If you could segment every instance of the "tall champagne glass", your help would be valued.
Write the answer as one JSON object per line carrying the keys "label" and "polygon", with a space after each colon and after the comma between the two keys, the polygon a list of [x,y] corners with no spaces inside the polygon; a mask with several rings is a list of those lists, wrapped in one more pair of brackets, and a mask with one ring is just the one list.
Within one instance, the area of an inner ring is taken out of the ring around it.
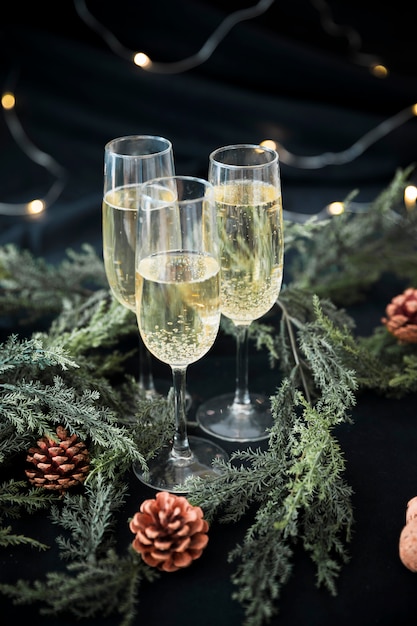
{"label": "tall champagne glass", "polygon": [[[135,259],[137,214],[141,184],[150,179],[160,176],[169,176],[174,174],[173,148],[171,142],[163,137],[148,135],[132,135],[113,139],[105,145],[104,168],[104,185],[102,219],[104,265],[109,285],[113,294],[120,303],[131,310],[136,314],[135,299]],[[156,393],[155,383],[152,371],[151,356],[138,334],[139,348],[139,385],[149,397]]]}
{"label": "tall champagne glass", "polygon": [[138,326],[145,345],[154,356],[171,367],[173,378],[175,417],[173,444],[163,449],[148,463],[149,471],[144,474],[139,466],[134,468],[137,475],[147,485],[162,490],[186,492],[185,482],[188,477],[197,476],[208,479],[219,473],[213,466],[214,459],[227,459],[226,453],[215,444],[202,438],[187,436],[185,399],[186,371],[188,366],[202,358],[212,346],[218,333],[220,317],[218,238],[212,186],[205,180],[193,177],[176,176],[156,179],[143,185],[138,220],[136,260],[136,301]]}
{"label": "tall champagne glass", "polygon": [[225,440],[236,441],[255,441],[268,438],[272,417],[269,399],[261,394],[250,393],[248,387],[248,333],[250,324],[268,312],[276,302],[281,288],[283,269],[283,225],[281,191],[278,155],[276,151],[259,145],[240,144],[218,148],[209,157],[209,181],[214,185],[221,250],[221,313],[233,322],[236,331],[237,345],[236,392],[212,398],[200,406],[197,412],[197,422],[204,431]]}

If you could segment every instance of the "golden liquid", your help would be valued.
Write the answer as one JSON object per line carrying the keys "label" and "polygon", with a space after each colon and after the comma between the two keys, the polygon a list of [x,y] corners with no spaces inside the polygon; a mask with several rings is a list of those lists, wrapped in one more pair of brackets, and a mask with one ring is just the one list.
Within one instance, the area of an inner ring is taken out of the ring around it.
{"label": "golden liquid", "polygon": [[142,259],[139,264],[136,276],[137,311],[138,323],[142,338],[149,351],[160,360],[172,366],[183,367],[200,359],[212,346],[218,333],[220,318],[219,279],[219,264],[214,258],[203,254],[182,252],[170,252],[158,254]]}
{"label": "golden liquid", "polygon": [[237,325],[246,325],[261,317],[270,310],[278,298],[282,283],[284,242],[283,237],[282,204],[280,193],[276,187],[264,183],[249,181],[240,181],[215,188],[215,194],[221,250],[221,279],[220,284],[222,313]]}
{"label": "golden liquid", "polygon": [[114,295],[121,304],[135,311],[135,258],[137,213],[139,201],[139,185],[122,187],[108,192],[104,198],[102,208],[103,250],[103,255],[106,274],[109,285]]}

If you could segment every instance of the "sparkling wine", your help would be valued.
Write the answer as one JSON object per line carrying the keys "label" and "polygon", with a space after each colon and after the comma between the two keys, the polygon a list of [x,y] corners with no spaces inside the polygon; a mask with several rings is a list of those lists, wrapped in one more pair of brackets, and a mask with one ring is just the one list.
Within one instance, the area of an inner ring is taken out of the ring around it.
{"label": "sparkling wine", "polygon": [[137,213],[139,201],[139,185],[130,185],[109,191],[105,196],[103,202],[102,223],[103,233],[103,255],[105,268],[108,281],[113,294],[121,304],[135,311],[135,257]]}
{"label": "sparkling wine", "polygon": [[157,254],[142,259],[139,263],[136,276],[137,312],[138,323],[144,343],[154,356],[173,367],[183,367],[200,359],[211,348],[217,335],[220,319],[219,280],[219,264],[213,257],[198,253],[177,251]]}
{"label": "sparkling wine", "polygon": [[259,318],[269,311],[277,300],[281,288],[283,269],[283,232],[280,190],[272,185],[250,180],[236,182],[214,188],[217,211],[221,250],[220,292],[222,313],[237,325],[248,325],[254,320]]}

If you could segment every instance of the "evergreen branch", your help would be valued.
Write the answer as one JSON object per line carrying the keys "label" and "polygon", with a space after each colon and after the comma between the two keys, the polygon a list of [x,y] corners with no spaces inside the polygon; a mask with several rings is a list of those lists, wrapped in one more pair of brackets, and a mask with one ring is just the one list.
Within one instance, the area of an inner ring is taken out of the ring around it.
{"label": "evergreen branch", "polygon": [[[250,507],[257,506],[254,524],[247,531],[243,545],[231,553],[230,558],[240,561],[232,579],[238,588],[235,595],[245,607],[245,626],[260,626],[276,612],[275,602],[291,571],[292,542],[302,532],[304,547],[316,563],[318,580],[334,593],[336,576],[340,568],[340,561],[346,558],[344,542],[349,540],[352,521],[351,491],[343,479],[345,464],[341,450],[331,431],[335,425],[348,418],[347,413],[355,401],[354,391],[357,385],[354,372],[344,367],[338,337],[339,329],[323,312],[318,298],[313,295],[310,309],[316,318],[298,325],[298,345],[295,350],[302,352],[321,395],[314,407],[285,379],[271,403],[275,421],[271,432],[267,451],[235,453],[223,468],[223,474],[213,480],[200,485],[196,481],[190,495],[210,517],[220,514],[223,506],[227,511],[220,519],[224,522],[236,522]],[[231,467],[238,460],[245,464],[238,468]],[[271,551],[274,559],[270,563]]]}
{"label": "evergreen branch", "polygon": [[30,513],[48,507],[56,500],[56,496],[44,490],[40,490],[37,488],[28,488],[28,483],[24,481],[18,481],[11,479],[0,484],[0,510],[2,516],[16,517],[20,516],[20,510],[23,509]]}
{"label": "evergreen branch", "polygon": [[62,312],[53,320],[47,336],[51,345],[64,345],[71,354],[78,355],[92,349],[113,347],[125,335],[138,332],[136,319],[132,312],[127,307],[123,307],[111,294],[109,290],[102,289],[97,291],[79,303],[72,300],[65,300]]}
{"label": "evergreen branch", "polygon": [[[399,397],[416,390],[415,349],[413,345],[400,344],[383,326],[376,328],[370,337],[355,337],[347,328],[329,329],[332,335],[332,340],[340,353],[345,367],[355,371],[355,375],[359,389],[371,389],[383,393],[388,396]],[[326,325],[324,318],[322,323]]]}
{"label": "evergreen branch", "polygon": [[57,536],[61,556],[70,561],[65,572],[48,572],[45,582],[35,581],[33,584],[20,579],[13,585],[0,585],[0,592],[12,598],[17,605],[38,602],[43,603],[39,613],[46,615],[58,615],[63,612],[68,612],[78,618],[102,617],[115,613],[123,616],[122,625],[130,626],[136,614],[137,595],[140,584],[143,580],[154,580],[158,574],[144,564],[140,557],[130,548],[125,557],[119,557],[114,548],[115,538],[113,532],[115,521],[114,513],[125,503],[126,487],[117,482],[107,484],[103,476],[96,475],[86,486],[84,495],[75,495],[66,494],[61,507],[53,506],[51,510],[52,521],[70,533],[70,540]]}
{"label": "evergreen branch", "polygon": [[[11,422],[3,423],[0,419],[0,464],[6,465],[7,462],[19,453],[28,449],[32,440],[32,433],[26,432],[18,433]],[[1,408],[0,410],[0,417],[1,415]]]}
{"label": "evergreen branch", "polygon": [[[12,518],[18,518],[22,516],[23,512],[31,513],[49,507],[56,499],[56,495],[34,488],[28,488],[27,482],[11,479],[0,484],[0,523],[5,517]],[[30,537],[20,534],[12,533],[12,526],[4,527],[0,527],[0,547],[6,548],[10,546],[25,545],[42,550],[48,549],[46,545]]]}
{"label": "evergreen branch", "polygon": [[19,339],[16,334],[11,334],[4,344],[0,344],[0,373],[7,374],[9,380],[11,374],[16,378],[24,367],[25,375],[29,367],[30,374],[34,368],[43,369],[53,366],[58,366],[63,370],[73,367],[78,367],[77,363],[67,355],[65,349],[60,345],[49,348],[45,347],[44,343],[44,339],[41,334],[35,334],[29,339]]}
{"label": "evergreen branch", "polygon": [[288,334],[289,342],[294,360],[295,368],[299,374],[306,398],[310,403],[310,397],[309,386],[303,368],[303,361],[300,356],[296,342],[296,338],[293,330],[290,317],[288,311],[283,302],[279,302],[279,306],[281,307],[283,314],[283,318],[285,322],[287,334]]}
{"label": "evergreen branch", "polygon": [[[334,303],[339,303],[345,306],[361,299],[368,288],[376,282],[386,272],[417,279],[414,260],[417,229],[417,216],[415,211],[404,212],[402,200],[405,186],[413,167],[397,171],[389,186],[377,197],[366,212],[353,214],[349,212],[349,198],[345,203],[347,210],[341,214],[325,221],[322,227],[318,228],[314,220],[304,224],[302,228],[298,225],[285,224],[286,255],[291,248],[297,252],[292,261],[288,263],[287,270],[292,277],[292,283],[303,289],[314,291],[318,296],[330,298]],[[313,228],[314,238],[310,235]],[[396,245],[401,239],[401,246]]]}
{"label": "evergreen branch", "polygon": [[136,615],[136,608],[140,586],[145,580],[154,581],[159,574],[144,564],[138,556],[131,551],[123,558],[111,549],[104,557],[94,561],[75,562],[67,566],[67,572],[48,572],[44,582],[37,580],[32,584],[21,579],[12,585],[0,584],[0,592],[9,597],[18,605],[41,603],[40,614],[58,616],[63,613],[74,615],[77,619],[99,617],[106,617],[112,614],[121,615],[123,620],[119,626],[131,626]]}
{"label": "evergreen branch", "polygon": [[0,247],[0,307],[4,315],[13,313],[23,315],[22,321],[26,323],[31,322],[46,314],[59,312],[62,308],[62,302],[72,296],[76,298],[89,296],[98,286],[104,287],[107,283],[102,260],[98,258],[92,246],[85,244],[82,253],[77,253],[71,250],[67,250],[67,258],[56,266],[46,263],[44,259],[34,257],[28,250],[21,250],[13,244]]}
{"label": "evergreen branch", "polygon": [[[257,520],[242,546],[238,546],[229,554],[229,561],[236,560],[240,561],[232,577],[232,582],[236,585],[236,590],[231,597],[236,600],[245,608],[245,620],[242,626],[259,626],[270,621],[273,616],[278,613],[278,601],[282,587],[287,583],[293,570],[292,560],[293,554],[292,548],[283,539],[280,532],[275,529],[268,521],[276,512],[273,506],[265,505],[258,513]],[[267,544],[268,549],[264,550]]]}
{"label": "evergreen branch", "polygon": [[322,394],[319,404],[324,409],[326,405],[331,407],[334,414],[328,414],[329,418],[334,425],[340,419],[344,420],[346,409],[354,404],[356,400],[354,393],[358,386],[355,370],[347,368],[343,358],[344,354],[340,346],[341,339],[352,339],[346,328],[340,329],[328,318],[324,315],[318,297],[313,295],[313,303],[316,320],[306,324],[299,331],[299,337],[300,347],[311,367],[315,382]]}
{"label": "evergreen branch", "polygon": [[77,561],[95,560],[99,556],[106,539],[111,536],[110,532],[114,527],[115,522],[114,515],[125,502],[125,498],[127,491],[127,486],[118,481],[106,482],[103,475],[97,473],[85,485],[85,493],[81,495],[66,494],[62,507],[52,506],[51,511],[51,518],[54,524],[58,524],[71,533],[71,540],[65,539],[61,536],[57,537],[57,542],[60,547],[61,558]]}
{"label": "evergreen branch", "polygon": [[417,391],[417,355],[403,355],[403,366],[400,371],[393,375],[389,383],[392,388],[396,389],[398,388],[402,390],[406,389],[408,394]]}
{"label": "evergreen branch", "polygon": [[48,546],[32,538],[23,535],[11,534],[12,527],[0,527],[0,547],[4,548],[17,546],[24,545],[35,548],[39,550],[47,550]]}

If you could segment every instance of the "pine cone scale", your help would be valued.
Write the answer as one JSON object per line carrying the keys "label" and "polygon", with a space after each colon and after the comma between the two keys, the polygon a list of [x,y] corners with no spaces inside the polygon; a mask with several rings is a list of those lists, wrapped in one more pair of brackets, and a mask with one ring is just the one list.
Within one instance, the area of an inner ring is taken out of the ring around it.
{"label": "pine cone scale", "polygon": [[29,451],[30,454],[32,454],[34,459],[40,462],[44,462],[48,460],[47,459],[48,457],[44,454],[37,452],[35,448],[31,448]]}
{"label": "pine cone scale", "polygon": [[192,563],[193,559],[191,555],[186,553],[178,553],[174,555],[173,560],[174,566],[177,568],[182,568],[187,567]]}
{"label": "pine cone scale", "polygon": [[52,458],[55,465],[59,465],[57,466],[63,465],[68,461],[68,457],[64,456],[59,456],[59,454],[61,451],[62,450],[58,450],[58,451],[55,455],[52,451],[51,454]]}
{"label": "pine cone scale", "polygon": [[38,469],[42,471],[44,473],[48,472],[51,468],[52,467],[51,463],[47,463],[39,462],[41,463],[37,463],[37,465]]}
{"label": "pine cone scale", "polygon": [[157,532],[152,538],[148,538],[148,533],[143,532],[143,531],[138,529],[137,534],[137,535],[139,542],[144,544],[145,545],[152,545],[153,539],[154,539],[158,536]]}

